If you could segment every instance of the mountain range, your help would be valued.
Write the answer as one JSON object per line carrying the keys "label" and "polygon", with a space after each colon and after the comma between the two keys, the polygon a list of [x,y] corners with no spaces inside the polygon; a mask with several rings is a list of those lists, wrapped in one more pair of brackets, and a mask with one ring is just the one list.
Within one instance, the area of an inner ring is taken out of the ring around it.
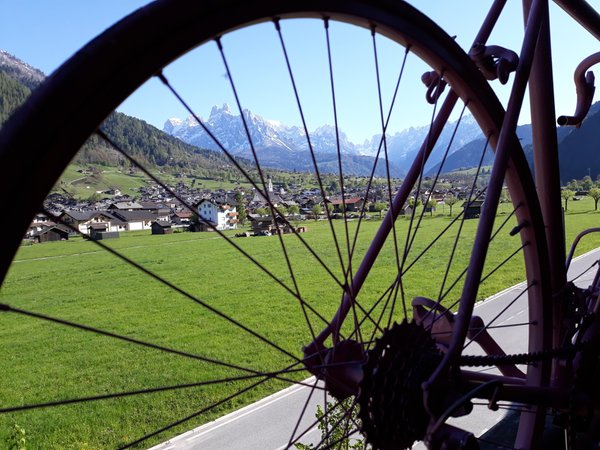
{"label": "mountain range", "polygon": [[[218,148],[194,118],[166,120],[162,131],[141,120],[114,112],[104,124],[106,134],[123,143],[127,150],[146,163],[174,171],[191,170],[202,176],[218,170],[232,171],[232,165],[221,152],[213,152]],[[288,126],[275,120],[268,120],[248,110],[243,110],[256,151],[262,166],[286,170],[308,171],[313,167],[304,130],[296,126]],[[600,174],[600,102],[593,105],[581,128],[557,128],[561,169],[561,181],[565,183],[572,179],[579,179],[588,174],[594,179]],[[442,172],[477,166],[484,140],[473,118],[465,115],[454,135],[455,122],[448,122],[426,166],[426,175],[437,172],[444,151],[452,138],[452,144]],[[8,53],[0,50],[0,125],[45,77],[43,73]],[[214,106],[205,123],[214,135],[241,163],[250,169],[253,158],[240,116],[232,112],[228,105]],[[410,128],[386,136],[389,163],[392,176],[403,176],[428,132],[428,126]],[[345,174],[367,175],[371,172],[381,141],[381,135],[376,135],[360,144],[354,144],[340,129],[339,136]],[[336,131],[332,125],[323,125],[309,133],[319,170],[323,173],[338,171]],[[98,139],[91,138],[78,156],[79,161],[112,164],[119,160],[119,156]],[[531,165],[531,125],[522,125],[516,130]],[[376,169],[376,176],[385,176],[385,165],[380,160]]]}
{"label": "mountain range", "polygon": [[[296,126],[288,126],[278,121],[266,119],[248,110],[244,110],[243,114],[248,127],[253,145],[262,164],[287,170],[306,170],[312,163],[304,130]],[[462,118],[458,128],[456,122],[449,122],[445,127],[425,167],[425,174],[430,177],[437,173],[446,148],[451,145],[442,169],[442,173],[477,167],[486,141],[473,117],[467,114]],[[600,132],[600,103],[596,103],[591,109],[586,120],[579,129],[568,127],[556,128],[561,164],[561,177],[563,182],[589,174],[600,175],[600,155],[596,157],[593,148]],[[220,144],[233,154],[252,159],[252,153],[240,115],[233,113],[228,104],[213,107],[208,119],[203,122]],[[386,136],[388,158],[393,176],[404,176],[429,131],[429,126],[407,128],[400,132]],[[350,141],[341,129],[339,135],[341,152],[349,162],[344,168],[344,172],[362,175],[368,174],[381,144],[381,135],[376,135],[359,145]],[[311,144],[322,172],[337,171],[337,150],[335,128],[330,125],[324,125],[309,133]],[[215,150],[220,148],[195,118],[190,116],[185,120],[177,118],[167,119],[162,130],[191,144]],[[531,167],[533,167],[532,131],[530,123],[518,127],[516,131]],[[483,165],[491,165],[493,158],[492,151],[485,155]],[[378,175],[383,175],[384,163],[378,163]],[[380,159],[384,154],[381,149]]]}
{"label": "mountain range", "polygon": [[[266,119],[248,110],[243,110],[244,119],[247,125],[252,143],[262,164],[289,170],[305,170],[313,165],[310,156],[308,142],[304,129],[297,126],[288,126],[278,121]],[[235,155],[252,158],[252,150],[240,115],[233,113],[228,104],[213,107],[209,116],[203,123],[219,143],[218,145],[192,115],[186,119],[172,118],[167,120],[163,127],[164,131],[188,143],[213,150],[219,150],[219,144]],[[418,151],[429,129],[428,126],[414,127],[386,136],[387,153],[392,175],[401,177],[405,174]],[[381,160],[384,154],[382,143],[381,134],[375,135],[361,144],[356,144],[350,141],[341,129],[339,135],[340,150],[348,167],[343,167],[345,172],[360,175],[368,175],[372,168],[374,160],[378,153]],[[336,131],[334,126],[325,124],[309,133],[310,143],[322,172],[337,171],[337,150]],[[472,116],[465,116],[455,134],[456,122],[449,122],[444,129],[435,149],[445,149],[454,135],[451,151],[455,151],[480,136],[480,131]],[[433,166],[440,161],[443,152],[434,150],[427,167]],[[376,174],[380,176],[385,175],[385,164],[378,163]]]}
{"label": "mountain range", "polygon": [[[267,167],[274,167],[285,170],[314,171],[305,130],[297,126],[288,126],[273,120],[268,120],[248,110],[243,110],[244,122],[239,114],[234,114],[228,104],[212,107],[209,118],[203,123],[218,142],[218,145],[192,115],[185,120],[177,118],[167,119],[162,130],[192,145],[215,150],[221,150],[221,146],[233,155],[253,160],[253,154],[244,126],[246,121],[251,141],[261,165]],[[310,143],[321,173],[338,173],[337,143],[335,127],[329,125],[324,125],[309,133]],[[365,154],[360,147],[350,142],[344,132],[339,132],[340,151],[343,155],[342,168],[345,173],[364,176],[369,175],[375,162],[373,155]],[[392,161],[390,169],[393,176],[402,176],[405,172]],[[378,176],[385,176],[385,164],[379,162],[374,173]]]}

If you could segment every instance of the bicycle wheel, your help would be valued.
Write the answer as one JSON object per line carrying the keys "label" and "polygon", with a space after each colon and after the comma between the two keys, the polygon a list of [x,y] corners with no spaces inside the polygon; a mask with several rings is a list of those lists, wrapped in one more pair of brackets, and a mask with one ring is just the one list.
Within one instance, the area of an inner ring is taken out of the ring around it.
{"label": "bicycle wheel", "polygon": [[[60,273],[61,287],[50,285],[46,276],[57,277],[50,268],[65,269],[53,259],[18,256],[2,287],[3,321],[19,341],[19,349],[9,356],[2,412],[43,440],[58,446],[91,444],[100,447],[147,445],[263,396],[313,373],[327,386],[306,381],[309,400],[322,391],[353,400],[333,400],[325,394],[325,410],[318,421],[326,431],[315,442],[328,449],[361,428],[353,415],[358,402],[368,442],[378,449],[405,446],[423,438],[428,417],[421,401],[420,384],[437,364],[438,348],[444,349],[453,328],[435,331],[450,315],[439,308],[456,309],[473,244],[478,212],[471,210],[482,202],[504,110],[464,52],[440,29],[411,6],[393,1],[206,2],[158,1],[129,16],[91,42],[48,79],[4,127],[0,139],[0,166],[12,168],[0,185],[7,198],[21,198],[14,211],[15,223],[2,237],[4,251],[0,269],[4,277],[30,221],[81,145],[100,127],[97,135],[136,168],[135,155],[126,154],[127,143],[114,138],[101,122],[144,82],[155,75],[177,97],[179,90],[169,80],[169,71],[182,56],[210,44],[216,53],[240,114],[238,125],[247,140],[247,161],[237,160],[206,123],[194,116],[215,145],[264,202],[276,234],[269,243],[239,242],[220,230],[218,244],[199,237],[171,244],[181,252],[164,254],[119,244],[102,246],[131,264],[123,267],[105,260],[91,261],[88,283],[81,283],[81,273]],[[292,226],[270,193],[264,172],[271,170],[253,144],[252,126],[236,88],[236,67],[228,63],[228,37],[268,25],[281,50],[280,65],[290,85],[288,96],[300,115],[299,125],[310,155],[305,182],[316,190],[322,201],[335,180],[338,212],[316,208],[311,212],[328,220],[308,222],[309,233],[282,233]],[[491,239],[478,299],[525,279],[529,319],[504,324],[522,294],[511,297],[501,313],[487,321],[484,329],[492,335],[507,326],[525,330],[526,352],[544,351],[551,326],[543,299],[546,292],[543,230],[527,163],[516,139],[505,177],[510,202],[502,205]],[[366,66],[372,68],[372,110],[380,131],[363,182],[358,209],[351,213],[350,183],[359,184],[349,164],[357,161],[341,151],[335,68],[329,36],[351,24],[372,49]],[[329,88],[336,153],[327,169],[310,133],[285,29],[297,25],[320,28],[324,86]],[[414,150],[394,155],[389,128],[394,109],[404,106],[406,122],[398,130],[409,128],[414,104],[396,106],[396,92],[407,94],[421,89],[428,121]],[[524,405],[517,444],[532,447],[539,434],[544,410]],[[274,445],[288,447],[304,440],[314,424],[304,400],[284,440]],[[468,142],[477,156],[476,168],[444,176],[451,154]],[[463,211],[434,216],[431,201],[440,185],[464,201]],[[390,88],[383,88],[378,46],[393,44],[399,56]],[[516,368],[509,369],[511,380],[534,387],[546,385],[548,364],[529,365],[524,375]],[[409,352],[401,367],[385,366],[384,353],[400,357],[406,348],[430,350],[431,358]],[[60,379],[61,389],[47,391],[30,367]],[[381,221],[367,212],[366,203],[379,201],[391,208]],[[426,334],[393,323],[414,316],[420,315]],[[39,320],[60,324],[61,344],[54,344],[54,332],[39,326]],[[41,341],[53,344],[33,363],[29,357],[14,358],[34,352]],[[399,413],[379,398],[401,391]],[[103,295],[92,280],[96,277],[111,288]],[[169,191],[174,191],[148,170],[147,176]],[[73,418],[60,418],[66,408],[78,408]],[[353,373],[370,370],[360,386]],[[184,331],[166,336],[162,327],[173,327]],[[40,302],[40,285],[53,299]],[[137,272],[157,282],[136,281]],[[194,206],[175,192],[171,193],[185,205]],[[388,428],[400,428],[399,434],[387,434]],[[384,414],[370,414],[368,408],[381,410]],[[393,165],[411,159],[402,169]],[[244,261],[233,270],[230,261]],[[128,397],[116,406],[114,397]],[[185,393],[168,398],[166,392]]]}

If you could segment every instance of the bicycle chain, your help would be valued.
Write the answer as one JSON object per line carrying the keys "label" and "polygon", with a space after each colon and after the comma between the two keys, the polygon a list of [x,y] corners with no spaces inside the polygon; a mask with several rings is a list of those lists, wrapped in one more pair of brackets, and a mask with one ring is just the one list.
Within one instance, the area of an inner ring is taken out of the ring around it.
{"label": "bicycle chain", "polygon": [[571,358],[579,351],[597,348],[600,346],[600,337],[593,340],[584,342],[566,347],[562,347],[539,352],[508,355],[487,355],[483,356],[469,355],[461,355],[460,362],[460,366],[476,367],[487,366],[510,365],[529,364],[555,358]]}

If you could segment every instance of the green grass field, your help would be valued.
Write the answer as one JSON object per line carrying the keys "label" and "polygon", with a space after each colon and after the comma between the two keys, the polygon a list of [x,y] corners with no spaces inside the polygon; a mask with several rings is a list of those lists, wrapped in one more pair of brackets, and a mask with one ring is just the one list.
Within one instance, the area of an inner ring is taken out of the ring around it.
{"label": "green grass field", "polygon": [[[171,290],[80,237],[68,241],[21,247],[0,295],[0,302],[176,349],[262,371],[278,370],[290,363],[290,358],[212,313],[199,304]],[[0,314],[0,365],[3,369],[0,405],[17,405],[240,376],[246,372],[141,347],[99,335],[11,313]],[[291,353],[300,356],[302,346],[310,341],[310,334],[297,300],[214,233],[181,233],[153,237],[147,232],[122,233],[122,238],[105,243],[214,308],[243,323]],[[118,447],[178,419],[194,413],[255,381],[233,382],[144,395],[0,415],[0,448],[10,442],[13,425],[17,424],[26,431],[27,448],[101,449]],[[283,237],[301,297],[325,318],[332,317],[342,290],[293,235]],[[445,263],[452,250],[457,226],[431,248],[434,252],[419,259],[405,276],[404,287],[408,303],[416,294],[437,299]],[[287,285],[293,285],[277,236],[232,240]],[[168,432],[145,442],[139,447],[147,447],[286,386],[284,381],[270,381]],[[389,285],[397,263],[391,241],[383,251],[359,297],[362,307],[369,309]],[[338,278],[343,275],[327,222],[307,221],[304,237]],[[599,224],[600,213],[594,212],[591,199],[569,202],[569,210],[565,216],[568,243],[581,230]],[[453,218],[440,211],[432,216],[424,216],[407,262],[411,262]],[[521,263],[516,257],[481,286],[481,299],[523,280]],[[507,235],[514,224],[511,220],[492,243],[486,274],[520,246],[518,238]],[[449,280],[454,280],[467,264],[477,220],[465,221]],[[363,223],[354,261],[362,254],[381,221],[372,219]],[[396,227],[399,245],[403,246],[409,221],[401,217]],[[600,237],[594,236],[583,241],[578,254],[600,245]],[[335,223],[336,234],[343,244],[345,229],[342,221]],[[446,297],[445,304],[450,305],[458,296],[460,283]],[[312,325],[317,329],[323,323],[309,311]],[[306,372],[290,373],[289,378],[306,378]],[[357,221],[347,223],[351,236],[356,229]],[[402,307],[397,306],[396,320],[402,317]],[[364,327],[365,336],[373,328]]]}

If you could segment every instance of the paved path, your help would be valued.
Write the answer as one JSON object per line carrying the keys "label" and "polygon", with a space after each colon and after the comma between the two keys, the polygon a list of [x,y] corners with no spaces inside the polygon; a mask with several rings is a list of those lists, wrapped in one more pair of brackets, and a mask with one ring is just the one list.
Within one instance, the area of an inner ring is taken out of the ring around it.
{"label": "paved path", "polygon": [[[174,438],[152,448],[152,450],[191,449],[216,450],[280,450],[287,447],[291,430],[310,392],[309,388],[295,385],[262,400]],[[481,316],[487,325],[501,312],[501,316],[493,324],[497,326],[527,322],[527,296],[523,295],[511,304],[515,298],[525,288],[525,284],[521,283],[495,295],[476,305],[474,314]],[[484,406],[476,406],[474,412],[463,418],[453,419],[450,423],[473,432],[478,436],[482,434],[503,418],[503,414],[490,411]],[[527,327],[503,327],[490,330],[490,334],[510,353],[526,352],[527,339],[523,336]],[[304,419],[300,425],[300,429],[311,429],[300,441],[304,443],[319,443],[320,432],[313,425],[316,405],[323,402],[323,393],[319,391],[310,399]],[[571,266],[570,278],[577,276],[593,264],[600,256],[600,248],[574,260]],[[577,284],[581,286],[589,285],[596,271],[591,270],[577,280]],[[468,347],[466,354],[482,354],[481,349],[475,344]],[[414,448],[425,448],[419,442]],[[315,379],[307,379],[306,383],[313,383]]]}

